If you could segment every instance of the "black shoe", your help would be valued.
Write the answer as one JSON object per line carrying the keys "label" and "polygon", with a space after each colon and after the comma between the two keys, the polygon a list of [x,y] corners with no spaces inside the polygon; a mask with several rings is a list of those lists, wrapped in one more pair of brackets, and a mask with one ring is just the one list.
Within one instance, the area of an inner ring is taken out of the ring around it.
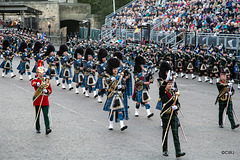
{"label": "black shoe", "polygon": [[74,88],[72,87],[68,89],[70,90],[70,91]]}
{"label": "black shoe", "polygon": [[47,135],[53,131],[51,129],[47,129],[46,131],[46,135]]}
{"label": "black shoe", "polygon": [[121,130],[122,131],[123,131],[129,127],[126,125],[122,127]]}
{"label": "black shoe", "polygon": [[17,75],[13,75],[13,76],[10,77],[12,78],[17,77],[15,76]]}
{"label": "black shoe", "polygon": [[56,85],[59,86],[61,84],[59,83]]}
{"label": "black shoe", "polygon": [[222,124],[218,126],[220,127],[218,128],[224,128]]}
{"label": "black shoe", "polygon": [[113,130],[113,128],[109,128],[109,130]]}
{"label": "black shoe", "polygon": [[147,118],[151,118],[154,114],[155,113],[152,113],[148,115]]}
{"label": "black shoe", "polygon": [[239,127],[239,124],[235,125],[230,128],[234,129]]}
{"label": "black shoe", "polygon": [[185,155],[187,153],[183,152],[178,152],[180,153],[177,153],[176,157],[180,157]]}
{"label": "black shoe", "polygon": [[164,153],[163,151],[163,156],[169,156],[167,151],[165,151]]}
{"label": "black shoe", "polygon": [[195,79],[197,77],[192,77],[192,79]]}
{"label": "black shoe", "polygon": [[99,97],[98,96],[97,93],[94,97],[95,98]]}
{"label": "black shoe", "polygon": [[40,130],[41,129],[37,130],[36,129],[36,133],[41,133]]}
{"label": "black shoe", "polygon": [[28,80],[31,81],[34,79],[32,78],[30,79]]}

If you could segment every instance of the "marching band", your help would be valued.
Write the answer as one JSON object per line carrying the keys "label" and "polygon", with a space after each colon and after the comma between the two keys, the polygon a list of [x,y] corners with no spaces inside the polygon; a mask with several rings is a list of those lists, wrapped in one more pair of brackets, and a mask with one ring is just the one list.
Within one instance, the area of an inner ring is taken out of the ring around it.
{"label": "marching band", "polygon": [[[224,46],[216,47],[211,46],[207,49],[198,44],[195,49],[191,51],[191,46],[178,46],[177,51],[173,53],[171,45],[168,49],[163,43],[160,44],[138,45],[127,43],[125,46],[118,42],[110,42],[109,45],[104,42],[90,41],[79,41],[75,38],[69,40],[69,42],[60,46],[59,51],[55,52],[55,48],[45,37],[39,38],[35,35],[9,32],[1,35],[2,46],[1,53],[3,60],[1,64],[2,78],[10,72],[13,79],[15,76],[13,72],[12,60],[15,55],[21,58],[18,68],[21,81],[26,72],[32,85],[36,91],[34,95],[34,104],[36,112],[36,131],[40,134],[39,113],[41,108],[43,111],[47,135],[51,132],[48,116],[49,101],[47,97],[52,91],[50,83],[50,79],[55,78],[57,87],[61,84],[59,78],[62,78],[62,88],[66,89],[65,82],[68,86],[69,90],[73,89],[72,82],[75,82],[75,93],[79,95],[79,87],[83,89],[83,94],[89,98],[89,93],[93,93],[93,97],[97,99],[98,103],[102,103],[102,98],[105,94],[107,98],[104,104],[103,110],[109,112],[109,130],[113,130],[113,120],[120,123],[120,130],[123,131],[129,127],[123,121],[129,119],[128,112],[129,105],[128,104],[130,97],[136,102],[135,111],[135,116],[139,117],[140,105],[144,106],[146,110],[146,115],[148,119],[155,115],[150,110],[150,98],[149,90],[153,82],[153,73],[159,71],[159,78],[157,82],[159,90],[159,97],[156,108],[160,111],[160,116],[162,120],[163,133],[162,137],[163,155],[168,157],[167,141],[168,129],[170,125],[172,129],[176,153],[176,157],[184,156],[185,152],[181,152],[178,134],[179,121],[177,115],[180,105],[178,98],[180,95],[175,80],[178,77],[184,77],[188,79],[190,73],[191,79],[195,79],[198,74],[198,82],[202,82],[203,75],[206,82],[212,84],[215,76],[217,83],[217,87],[220,92],[217,101],[219,104],[219,127],[223,129],[223,111],[226,107],[232,130],[240,126],[234,122],[231,96],[235,93],[232,87],[233,80],[238,78],[238,89],[240,89],[240,76],[238,73],[240,65],[240,60],[225,51]],[[34,56],[35,64],[32,72],[37,74],[35,79],[32,78],[30,70],[30,61]],[[43,67],[43,61],[48,66],[46,72]]]}

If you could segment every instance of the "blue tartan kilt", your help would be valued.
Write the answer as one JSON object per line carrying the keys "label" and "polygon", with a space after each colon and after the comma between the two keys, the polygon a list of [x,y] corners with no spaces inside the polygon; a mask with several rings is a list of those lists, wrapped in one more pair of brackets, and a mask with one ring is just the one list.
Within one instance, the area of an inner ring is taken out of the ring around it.
{"label": "blue tartan kilt", "polygon": [[162,101],[160,100],[161,101],[158,100],[156,107],[156,109],[161,111],[162,109]]}
{"label": "blue tartan kilt", "polygon": [[5,69],[5,73],[5,74],[9,74],[8,73],[12,68],[12,61],[10,61],[10,69],[6,69],[4,67],[7,61],[3,61],[0,66],[0,68]]}
{"label": "blue tartan kilt", "polygon": [[[83,85],[85,86],[89,86],[87,84],[88,76],[84,75]],[[96,79],[94,75],[93,77],[96,82]],[[95,83],[94,87],[96,85]]]}
{"label": "blue tartan kilt", "polygon": [[3,61],[0,66],[0,68],[4,69],[4,67],[6,63],[6,61]]}
{"label": "blue tartan kilt", "polygon": [[[67,78],[64,76],[63,76],[65,69],[61,68],[60,76],[58,77],[62,78],[66,79]],[[72,78],[72,72],[70,67],[69,70],[69,75],[70,73],[69,77],[67,77],[68,78]]]}
{"label": "blue tartan kilt", "polygon": [[[51,68],[48,68],[47,73],[46,71],[46,75],[51,77],[52,76],[51,73]],[[57,69],[55,67],[55,75],[57,73]]]}
{"label": "blue tartan kilt", "polygon": [[32,70],[33,73],[36,73],[37,69],[37,65],[34,65],[34,68]]}
{"label": "blue tartan kilt", "polygon": [[96,89],[103,89],[103,78],[98,78],[96,84]]}
{"label": "blue tartan kilt", "polygon": [[140,103],[142,102],[142,94],[143,90],[139,91],[136,90],[137,94],[136,92],[136,101]]}
{"label": "blue tartan kilt", "polygon": [[[25,66],[26,62],[22,62],[22,60],[17,68],[19,71],[19,73],[25,73],[26,69]],[[29,62],[29,64],[30,64],[30,63]]]}
{"label": "blue tartan kilt", "polygon": [[59,77],[60,71],[60,65],[59,65],[56,67],[55,68],[56,75],[58,75]]}
{"label": "blue tartan kilt", "polygon": [[[106,111],[110,112],[111,111],[110,107],[114,96],[106,100],[103,110]],[[115,110],[113,111],[121,112],[126,110],[124,108],[120,108],[122,109]]]}
{"label": "blue tartan kilt", "polygon": [[73,80],[73,82],[78,83],[79,83],[79,73],[74,73]]}

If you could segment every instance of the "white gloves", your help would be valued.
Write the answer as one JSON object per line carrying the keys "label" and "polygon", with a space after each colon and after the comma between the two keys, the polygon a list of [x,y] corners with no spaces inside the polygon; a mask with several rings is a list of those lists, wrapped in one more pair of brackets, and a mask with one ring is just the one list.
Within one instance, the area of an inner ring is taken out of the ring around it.
{"label": "white gloves", "polygon": [[118,89],[121,89],[122,87],[122,85],[118,85]]}
{"label": "white gloves", "polygon": [[228,86],[231,87],[232,87],[232,83],[228,83]]}
{"label": "white gloves", "polygon": [[173,105],[172,108],[173,110],[177,110],[179,108],[175,105]]}
{"label": "white gloves", "polygon": [[232,95],[232,92],[230,90],[229,95]]}
{"label": "white gloves", "polygon": [[40,86],[40,82],[37,82],[36,85],[38,88]]}
{"label": "white gloves", "polygon": [[171,76],[171,71],[169,70],[167,74],[167,79],[165,80],[170,80]]}
{"label": "white gloves", "polygon": [[114,81],[116,80],[115,77],[112,77],[111,80]]}
{"label": "white gloves", "polygon": [[48,90],[47,89],[43,89],[43,92],[46,94],[48,94]]}

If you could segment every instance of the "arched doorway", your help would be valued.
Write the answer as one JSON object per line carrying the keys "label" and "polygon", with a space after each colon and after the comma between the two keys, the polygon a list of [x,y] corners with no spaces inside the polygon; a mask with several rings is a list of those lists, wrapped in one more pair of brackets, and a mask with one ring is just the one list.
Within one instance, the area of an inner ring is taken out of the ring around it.
{"label": "arched doorway", "polygon": [[73,20],[63,20],[65,21],[60,21],[60,28],[67,27],[67,35],[75,34],[75,33],[79,32],[79,21]]}

